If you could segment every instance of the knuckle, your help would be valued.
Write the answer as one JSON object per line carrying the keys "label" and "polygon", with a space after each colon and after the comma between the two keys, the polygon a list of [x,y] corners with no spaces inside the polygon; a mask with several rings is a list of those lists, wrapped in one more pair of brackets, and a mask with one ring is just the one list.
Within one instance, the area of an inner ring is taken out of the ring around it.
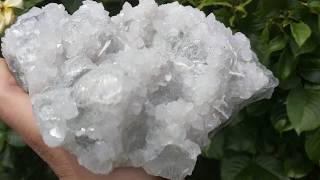
{"label": "knuckle", "polygon": [[41,151],[43,149],[44,145],[44,143],[40,134],[33,134],[31,135],[30,135],[26,137],[25,138],[25,142],[33,149],[38,153],[38,151]]}
{"label": "knuckle", "polygon": [[52,148],[48,147],[44,142],[41,135],[39,134],[35,134],[37,135],[32,135],[25,138],[27,139],[25,139],[27,143],[42,159],[48,163],[48,164],[59,178],[60,179],[72,180],[76,180],[74,171],[71,166],[67,159],[68,158],[65,158],[63,154],[59,153]]}
{"label": "knuckle", "polygon": [[55,174],[59,177],[60,180],[75,180],[80,179],[76,177],[78,176],[73,172],[74,170],[68,166],[60,166],[54,169]]}

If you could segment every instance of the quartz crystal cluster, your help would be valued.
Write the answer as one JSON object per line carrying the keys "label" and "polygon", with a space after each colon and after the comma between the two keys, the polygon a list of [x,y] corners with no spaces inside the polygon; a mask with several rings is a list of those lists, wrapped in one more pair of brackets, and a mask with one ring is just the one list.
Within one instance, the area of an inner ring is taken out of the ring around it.
{"label": "quartz crystal cluster", "polygon": [[241,33],[234,33],[216,20],[213,14],[207,15],[194,8],[181,6],[177,2],[158,6],[153,0],[141,0],[138,6],[132,7],[129,3],[125,3],[121,12],[116,16],[110,17],[102,4],[88,0],[73,14],[68,14],[62,5],[50,4],[42,8],[33,8],[18,18],[16,23],[7,30],[2,41],[2,51],[11,70],[19,83],[31,97],[34,113],[44,140],[51,147],[61,146],[77,156],[79,163],[95,173],[109,173],[114,167],[125,166],[142,167],[150,174],[171,179],[182,179],[191,173],[202,147],[209,143],[208,133],[225,123],[234,111],[253,101],[270,96],[277,83],[271,72],[261,65],[251,49],[249,40]]}

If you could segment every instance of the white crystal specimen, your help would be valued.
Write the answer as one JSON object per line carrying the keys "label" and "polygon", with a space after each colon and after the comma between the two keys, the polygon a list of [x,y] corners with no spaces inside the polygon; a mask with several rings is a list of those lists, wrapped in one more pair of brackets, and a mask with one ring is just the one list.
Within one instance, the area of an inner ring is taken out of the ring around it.
{"label": "white crystal specimen", "polygon": [[33,107],[44,141],[51,147],[62,146],[77,156],[79,163],[95,173],[109,173],[114,167],[125,166],[142,167],[150,174],[172,179],[182,179],[192,172],[201,148],[209,142],[208,133],[227,121],[233,112],[252,101],[269,97],[277,83],[271,72],[262,66],[251,49],[249,40],[241,33],[234,33],[216,20],[213,14],[207,16],[198,10],[191,7],[184,7],[175,2],[159,6],[152,0],[141,0],[139,6],[131,7],[130,3],[125,3],[122,11],[116,16],[110,17],[101,4],[87,0],[73,15],[69,15],[61,4],[49,4],[41,9],[34,8],[18,18],[17,22],[7,30],[2,41],[2,51],[10,68],[19,82],[30,95]]}

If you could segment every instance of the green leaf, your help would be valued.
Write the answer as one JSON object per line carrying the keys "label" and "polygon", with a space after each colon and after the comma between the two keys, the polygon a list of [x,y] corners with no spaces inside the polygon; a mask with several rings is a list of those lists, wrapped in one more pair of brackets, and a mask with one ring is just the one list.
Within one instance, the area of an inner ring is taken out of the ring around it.
{"label": "green leaf", "polygon": [[224,152],[224,145],[225,137],[223,131],[220,131],[211,138],[211,140],[210,144],[205,152],[206,157],[210,158],[221,159],[222,159]]}
{"label": "green leaf", "polygon": [[296,131],[296,132],[300,134],[302,132],[316,129],[316,128],[320,127],[320,119],[319,121],[320,113],[320,91],[316,90],[306,90],[301,87],[298,87],[290,92],[288,97],[287,100],[287,110],[290,122]]}
{"label": "green leaf", "polygon": [[222,180],[234,180],[242,172],[249,166],[251,161],[249,157],[245,156],[235,156],[237,157],[228,158],[222,160],[221,171],[221,176]]}
{"label": "green leaf", "polygon": [[203,1],[202,1],[198,7],[198,9],[203,9],[204,7],[211,6],[221,6],[230,7],[231,9],[232,5],[228,0],[205,0]]}
{"label": "green leaf", "polygon": [[288,131],[292,129],[294,129],[293,128],[288,118],[286,108],[285,106],[279,103],[277,103],[272,109],[270,119],[273,126],[277,131],[281,133],[284,132]]}
{"label": "green leaf", "polygon": [[277,119],[277,121],[274,121],[272,122],[274,127],[277,131],[281,133],[284,132],[292,130],[293,128],[287,118],[282,118],[284,119]]}
{"label": "green leaf", "polygon": [[24,0],[24,9],[29,9],[33,7],[39,3],[43,2],[45,0]]}
{"label": "green leaf", "polygon": [[246,6],[252,2],[252,0],[245,0],[244,2],[235,7],[235,10],[242,13],[242,16],[240,17],[245,18],[246,17],[248,13],[245,8]]}
{"label": "green leaf", "polygon": [[246,126],[242,124],[241,125],[235,126],[229,129],[229,131],[227,135],[227,144],[225,145],[227,149],[240,152],[247,152],[255,155],[256,151],[255,137],[250,129]]}
{"label": "green leaf", "polygon": [[287,43],[287,39],[284,36],[280,35],[274,38],[269,42],[269,32],[268,28],[265,28],[262,32],[262,34],[260,38],[261,39],[259,43],[260,43],[260,58],[261,56],[260,62],[265,65],[269,65],[270,61],[270,57],[272,54],[273,53],[281,50],[285,48]]}
{"label": "green leaf", "polygon": [[316,162],[320,160],[320,129],[319,129],[314,132],[308,135],[305,142],[305,149],[308,156],[311,160]]}
{"label": "green leaf", "polygon": [[[268,42],[270,37],[270,33],[269,29],[270,27],[269,23],[267,23],[264,28],[260,37],[260,38],[263,43],[267,43]],[[279,35],[278,37],[280,37]]]}
{"label": "green leaf", "polygon": [[305,177],[313,168],[313,165],[311,161],[310,163],[310,160],[304,158],[300,155],[295,155],[295,157],[291,158],[287,158],[284,162],[284,169],[286,176],[297,179]]}
{"label": "green leaf", "polygon": [[231,121],[229,125],[230,127],[232,126],[236,126],[245,119],[245,114],[247,114],[243,111],[239,111],[241,112],[235,113],[230,117],[230,121]]}
{"label": "green leaf", "polygon": [[271,101],[267,100],[260,100],[262,101],[258,101],[251,104],[246,107],[246,109],[247,113],[251,116],[260,116],[264,114],[270,110],[271,106]]}
{"label": "green leaf", "polygon": [[270,64],[270,57],[271,53],[269,49],[269,40],[270,36],[269,25],[268,23],[264,28],[260,36],[252,35],[250,38],[251,43],[253,44],[253,48],[256,52],[259,58],[259,61],[263,64],[267,66]]}
{"label": "green leaf", "polygon": [[304,89],[309,90],[320,90],[320,85],[319,84],[305,83],[304,85]]}
{"label": "green leaf", "polygon": [[22,139],[17,133],[13,131],[9,131],[7,135],[7,140],[9,145],[10,144],[12,146],[18,147],[22,147],[26,145]]}
{"label": "green leaf", "polygon": [[0,131],[0,153],[2,151],[5,146],[6,137],[7,137],[5,132],[4,131]]}
{"label": "green leaf", "polygon": [[316,58],[310,58],[306,59],[305,58],[302,62],[301,60],[300,73],[300,74],[304,79],[313,83],[317,83],[320,84],[320,59]]}
{"label": "green leaf", "polygon": [[183,0],[182,3],[188,2],[189,3],[193,6],[197,6],[198,2],[195,1],[197,0]]}
{"label": "green leaf", "polygon": [[289,180],[283,174],[283,170],[281,166],[280,162],[273,158],[268,156],[259,156],[256,158],[251,159],[247,156],[234,156],[236,157],[227,158],[222,160],[221,171],[221,179],[224,180],[245,180],[249,179],[270,180]]}
{"label": "green leaf", "polygon": [[317,20],[318,18],[318,24],[317,22],[318,26],[318,30],[320,30],[320,15],[319,13]]}
{"label": "green leaf", "polygon": [[311,35],[311,30],[309,26],[303,22],[295,23],[294,22],[290,24],[291,32],[296,42],[299,46],[302,46]]}
{"label": "green leaf", "polygon": [[294,40],[290,41],[290,46],[293,53],[295,57],[296,57],[303,54],[310,53],[314,51],[318,45],[318,43],[316,39],[317,38],[310,38],[300,47],[293,41]]}
{"label": "green leaf", "polygon": [[234,27],[234,23],[236,19],[236,16],[234,15],[229,18],[229,23],[231,27]]}
{"label": "green leaf", "polygon": [[280,35],[281,36],[278,36],[274,38],[269,42],[268,49],[268,53],[270,53],[270,54],[277,51],[284,49],[287,43],[287,41],[285,37]]}
{"label": "green leaf", "polygon": [[79,9],[79,8],[82,4],[82,1],[84,0],[61,0],[63,4],[69,13],[72,13]]}
{"label": "green leaf", "polygon": [[311,82],[320,84],[320,69],[312,70],[314,69],[306,69],[308,70],[303,70],[305,71],[301,72],[301,76],[306,80],[310,81]]}
{"label": "green leaf", "polygon": [[12,159],[11,150],[9,146],[7,146],[4,151],[3,153],[2,166],[13,169],[14,168],[14,164]]}
{"label": "green leaf", "polygon": [[256,177],[262,176],[262,177],[258,179],[270,180],[274,179],[275,180],[279,179],[280,180],[289,180],[289,178],[285,177],[283,171],[282,165],[281,162],[274,158],[269,156],[258,156],[258,157],[254,159],[255,164],[260,167],[261,171],[254,172],[256,173]]}
{"label": "green leaf", "polygon": [[13,180],[17,178],[13,175],[8,173],[1,173],[0,175],[0,179],[5,180]]}
{"label": "green leaf", "polygon": [[282,80],[286,80],[295,70],[297,66],[298,62],[299,59],[294,57],[289,48],[286,48],[282,53],[280,57],[278,66],[278,70],[277,74],[281,81]]}
{"label": "green leaf", "polygon": [[307,5],[308,5],[309,8],[317,13],[319,13],[320,15],[320,1],[318,0],[309,0]]}
{"label": "green leaf", "polygon": [[286,90],[290,90],[295,88],[299,86],[300,84],[301,86],[301,80],[300,76],[299,76],[295,74],[294,74],[290,76],[286,79],[282,81],[281,82],[279,86],[281,88]]}
{"label": "green leaf", "polygon": [[0,121],[0,131],[3,131],[7,129],[7,125],[4,123]]}

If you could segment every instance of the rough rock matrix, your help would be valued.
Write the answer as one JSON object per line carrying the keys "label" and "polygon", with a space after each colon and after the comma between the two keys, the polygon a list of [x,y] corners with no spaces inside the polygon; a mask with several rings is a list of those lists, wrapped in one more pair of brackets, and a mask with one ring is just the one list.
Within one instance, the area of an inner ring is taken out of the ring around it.
{"label": "rough rock matrix", "polygon": [[201,148],[209,142],[208,133],[227,121],[234,111],[254,100],[269,97],[277,83],[271,72],[258,63],[256,56],[251,49],[249,40],[241,33],[234,34],[212,15],[207,16],[198,10],[191,7],[184,7],[175,2],[159,6],[152,0],[141,0],[139,6],[133,7],[128,3],[124,4],[123,10],[116,16],[110,17],[101,4],[91,1],[85,1],[78,11],[71,15],[67,13],[62,5],[50,4],[42,8],[34,8],[18,18],[17,22],[7,30],[2,45],[2,51],[10,68],[20,84],[30,95],[33,107],[44,141],[51,147],[62,146],[77,156],[79,163],[95,173],[109,173],[114,167],[125,166],[142,167],[150,174],[173,179],[182,179],[192,172]]}

